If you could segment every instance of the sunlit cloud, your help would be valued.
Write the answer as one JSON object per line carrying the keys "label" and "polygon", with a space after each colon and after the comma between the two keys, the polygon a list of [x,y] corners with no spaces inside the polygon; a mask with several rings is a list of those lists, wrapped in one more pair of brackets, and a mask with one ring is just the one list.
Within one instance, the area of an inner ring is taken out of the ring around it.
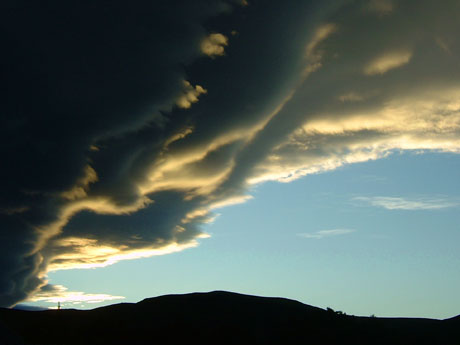
{"label": "sunlit cloud", "polygon": [[228,44],[228,38],[224,35],[220,33],[212,33],[204,39],[201,43],[201,51],[205,54],[211,57],[221,56],[225,54],[225,48]]}
{"label": "sunlit cloud", "polygon": [[[77,180],[76,184],[69,190],[61,193],[61,196],[66,199],[72,200],[79,199],[83,198],[87,196],[87,192],[90,184],[96,182],[98,179],[97,173],[90,165],[86,165],[83,174],[81,178]],[[92,150],[96,150],[91,148],[90,148]]]}
{"label": "sunlit cloud", "polygon": [[[89,269],[106,267],[123,260],[131,260],[169,254],[181,251],[198,246],[198,242],[194,239],[184,244],[172,243],[164,243],[160,239],[155,247],[136,249],[132,249],[123,245],[117,247],[108,245],[99,244],[96,240],[79,238],[67,238],[60,241],[59,246],[65,250],[62,254],[55,255],[48,265],[48,271],[52,271],[72,269]],[[184,228],[176,225],[175,232],[179,233],[184,231]],[[208,238],[209,234],[201,233],[195,238]]]}
{"label": "sunlit cloud", "polygon": [[233,197],[217,202],[210,204],[209,208],[212,210],[221,208],[235,205],[239,204],[244,203],[254,198],[250,195],[242,195],[244,196],[239,196]]}
{"label": "sunlit cloud", "polygon": [[340,101],[340,106],[331,108],[328,113],[310,120],[292,132],[284,142],[275,147],[263,162],[259,163],[248,181],[252,184],[273,180],[288,182],[307,175],[314,174],[335,169],[344,165],[383,158],[398,150],[427,150],[460,153],[460,105],[458,101],[460,94],[459,89],[457,87],[421,93],[417,96],[399,96],[384,104],[366,106],[364,110],[352,108],[348,110]]}
{"label": "sunlit cloud", "polygon": [[315,31],[312,38],[308,44],[306,48],[307,67],[305,69],[303,74],[307,77],[311,73],[319,69],[322,65],[321,61],[325,51],[319,48],[321,43],[337,30],[337,25],[333,23],[327,23],[319,26]]}
{"label": "sunlit cloud", "polygon": [[198,97],[203,94],[207,94],[207,90],[202,87],[203,86],[198,85],[194,86],[188,81],[184,81],[184,88],[183,92],[175,103],[181,108],[186,109],[190,108],[192,104],[198,102]]}
{"label": "sunlit cloud", "polygon": [[390,70],[400,67],[408,63],[412,56],[412,52],[408,50],[404,50],[402,51],[398,51],[387,53],[383,55],[378,57],[370,62],[364,69],[364,73],[371,76],[372,75],[383,74]]}
{"label": "sunlit cloud", "polygon": [[310,233],[302,233],[296,234],[300,237],[312,239],[319,239],[332,237],[350,234],[356,231],[352,229],[332,229],[330,230],[321,230],[316,232]]}
{"label": "sunlit cloud", "polygon": [[47,285],[28,299],[26,302],[42,302],[49,303],[55,305],[59,303],[63,306],[67,305],[88,303],[90,304],[123,299],[126,297],[121,296],[117,296],[106,294],[98,294],[88,293],[76,291],[70,291],[65,287],[61,285]]}
{"label": "sunlit cloud", "polygon": [[458,207],[460,203],[447,198],[436,198],[420,197],[414,198],[392,197],[376,196],[374,197],[354,197],[352,201],[363,203],[363,204],[376,207],[384,208],[388,210],[437,210],[449,208]]}

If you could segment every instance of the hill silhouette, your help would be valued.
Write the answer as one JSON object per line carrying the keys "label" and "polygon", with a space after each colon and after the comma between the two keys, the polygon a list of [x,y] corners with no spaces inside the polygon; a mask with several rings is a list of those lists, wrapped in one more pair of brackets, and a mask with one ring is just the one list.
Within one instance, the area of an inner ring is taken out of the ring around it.
{"label": "hill silhouette", "polygon": [[0,344],[188,344],[361,344],[440,344],[460,344],[460,317],[442,320],[407,318],[386,318],[349,316],[306,305],[289,299],[252,296],[220,291],[205,293],[195,293],[180,295],[169,295],[146,299],[137,303],[124,303],[88,310],[65,310],[30,311],[6,309],[0,309]]}

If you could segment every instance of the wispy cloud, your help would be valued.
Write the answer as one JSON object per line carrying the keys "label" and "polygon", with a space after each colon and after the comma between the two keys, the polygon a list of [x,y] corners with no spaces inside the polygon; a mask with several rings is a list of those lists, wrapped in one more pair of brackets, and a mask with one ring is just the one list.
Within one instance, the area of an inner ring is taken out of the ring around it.
{"label": "wispy cloud", "polygon": [[380,207],[390,210],[434,210],[455,207],[459,206],[459,202],[446,198],[437,198],[421,197],[413,198],[393,197],[389,197],[377,196],[375,197],[355,197],[351,200],[362,202],[371,206]]}
{"label": "wispy cloud", "polygon": [[316,232],[310,233],[299,233],[298,236],[306,238],[321,239],[326,237],[330,237],[349,234],[353,232],[355,232],[355,230],[351,229],[332,229],[330,230],[321,230]]}
{"label": "wispy cloud", "polygon": [[124,299],[126,297],[120,296],[115,296],[107,294],[94,294],[76,291],[70,291],[65,287],[61,285],[47,285],[44,287],[42,287],[40,291],[30,298],[29,297],[28,302],[40,302],[38,301],[54,304],[60,303],[64,304],[68,304],[97,303],[112,300]]}
{"label": "wispy cloud", "polygon": [[404,51],[400,52],[396,51],[391,53],[380,56],[376,59],[372,61],[365,67],[364,72],[367,75],[372,75],[383,74],[390,70],[400,67],[408,63],[412,56],[412,52],[408,51]]}

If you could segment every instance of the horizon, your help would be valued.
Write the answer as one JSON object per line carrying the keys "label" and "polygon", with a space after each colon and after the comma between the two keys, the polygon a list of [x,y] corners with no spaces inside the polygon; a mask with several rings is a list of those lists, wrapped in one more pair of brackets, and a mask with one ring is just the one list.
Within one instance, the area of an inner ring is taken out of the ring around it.
{"label": "horizon", "polygon": [[0,224],[0,307],[26,306],[40,308],[55,307],[85,309],[165,295],[211,291],[229,291],[257,296],[289,298],[311,306],[344,311],[348,315],[445,319],[459,315],[460,264],[460,76],[459,1],[448,0],[438,4],[430,0],[358,0],[298,1],[252,0],[141,1],[133,5],[121,0],[88,5],[51,2],[46,6],[27,1],[3,4],[2,24],[6,53],[0,59],[5,71],[0,146],[5,168],[1,169]]}
{"label": "horizon", "polygon": [[[403,342],[411,344],[441,342],[447,344],[457,344],[459,316],[446,320],[407,318],[379,318],[374,315],[364,317],[354,316],[338,310],[317,308],[284,298],[268,298],[222,291],[213,292],[170,295],[146,299],[136,304],[122,303],[90,310],[65,309],[36,312],[21,312],[5,309],[0,310],[1,319],[7,327],[2,334],[2,340],[13,341],[22,338],[23,343],[29,344],[62,342],[77,326],[79,331],[72,338],[71,343],[128,343],[139,344],[151,341],[153,335],[156,341],[173,344],[194,341],[204,344],[214,344],[218,342],[241,344],[241,342],[250,343],[296,344],[311,341],[318,343],[327,343],[358,344]],[[93,333],[95,323],[98,331]],[[184,332],[173,332],[179,328]]]}

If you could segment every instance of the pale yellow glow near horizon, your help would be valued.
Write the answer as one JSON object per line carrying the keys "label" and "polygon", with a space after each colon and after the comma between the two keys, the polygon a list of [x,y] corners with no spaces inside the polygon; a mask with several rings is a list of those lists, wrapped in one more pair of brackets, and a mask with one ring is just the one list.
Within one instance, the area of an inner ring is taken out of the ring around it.
{"label": "pale yellow glow near horizon", "polygon": [[116,300],[121,299],[125,299],[125,296],[115,296],[107,294],[96,294],[88,293],[77,291],[70,291],[65,287],[61,285],[53,285],[54,290],[48,291],[42,291],[35,294],[28,298],[26,302],[44,302],[56,304],[59,303],[69,303],[73,304],[88,303],[98,303],[106,301]]}

